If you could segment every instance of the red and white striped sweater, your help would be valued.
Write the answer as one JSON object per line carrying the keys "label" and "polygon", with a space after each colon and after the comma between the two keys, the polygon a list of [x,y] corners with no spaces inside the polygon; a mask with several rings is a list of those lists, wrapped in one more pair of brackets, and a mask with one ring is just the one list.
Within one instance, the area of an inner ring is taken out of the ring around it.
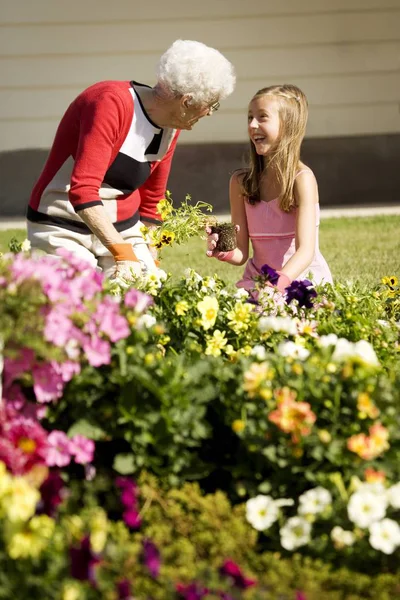
{"label": "red and white striped sweater", "polygon": [[131,226],[141,218],[147,221],[159,222],[159,216],[156,210],[157,203],[164,197],[173,154],[180,131],[159,127],[153,123],[145,111],[135,90],[141,84],[125,81],[106,81],[95,84],[83,91],[70,105],[59,124],[47,161],[31,195],[27,217],[30,221],[52,224],[86,233],[90,231],[79,216],[79,210],[103,203],[107,212],[118,230],[123,231]]}

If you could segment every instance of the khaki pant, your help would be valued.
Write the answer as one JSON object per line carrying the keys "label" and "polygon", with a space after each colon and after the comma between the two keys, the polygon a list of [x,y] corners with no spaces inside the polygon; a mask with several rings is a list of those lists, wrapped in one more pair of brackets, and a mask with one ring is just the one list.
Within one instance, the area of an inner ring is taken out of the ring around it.
{"label": "khaki pant", "polygon": [[[38,249],[48,254],[56,254],[57,249],[63,248],[77,255],[94,267],[104,272],[105,276],[109,277],[114,273],[115,263],[113,256],[95,235],[78,233],[55,225],[42,224],[27,221],[27,236],[31,244],[32,249]],[[157,267],[141,232],[142,223],[140,221],[132,227],[120,233],[124,241],[132,244],[135,253],[142,266],[143,271],[157,271]]]}

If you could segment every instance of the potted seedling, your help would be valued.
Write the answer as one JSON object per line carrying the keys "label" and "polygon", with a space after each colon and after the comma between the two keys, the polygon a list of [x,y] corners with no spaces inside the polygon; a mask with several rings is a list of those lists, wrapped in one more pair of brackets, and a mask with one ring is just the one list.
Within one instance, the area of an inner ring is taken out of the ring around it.
{"label": "potted seedling", "polygon": [[237,239],[236,234],[237,232],[235,224],[230,222],[216,222],[214,223],[210,223],[209,226],[211,233],[218,234],[218,239],[217,244],[215,250],[222,252],[228,252],[234,250],[237,246]]}

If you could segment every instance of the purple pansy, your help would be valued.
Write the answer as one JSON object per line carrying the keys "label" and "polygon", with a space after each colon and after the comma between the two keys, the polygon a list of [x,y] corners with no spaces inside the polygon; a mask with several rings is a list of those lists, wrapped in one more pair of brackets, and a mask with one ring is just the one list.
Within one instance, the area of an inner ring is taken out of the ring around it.
{"label": "purple pansy", "polygon": [[298,300],[299,306],[303,306],[307,308],[312,308],[313,304],[313,300],[317,295],[317,293],[313,286],[312,282],[306,279],[304,280],[294,280],[286,289],[286,301],[288,304],[294,300]]}
{"label": "purple pansy", "polygon": [[279,277],[279,275],[276,270],[271,267],[267,264],[264,264],[261,268],[260,270],[262,275],[264,275],[268,282],[269,281],[272,285],[276,285],[278,281]]}

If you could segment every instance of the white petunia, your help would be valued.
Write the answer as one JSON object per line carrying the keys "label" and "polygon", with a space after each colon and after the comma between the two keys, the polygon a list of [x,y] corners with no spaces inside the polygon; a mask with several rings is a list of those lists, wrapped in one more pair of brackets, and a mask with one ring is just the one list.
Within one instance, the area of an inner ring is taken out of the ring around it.
{"label": "white petunia", "polygon": [[299,508],[298,510],[299,514],[310,514],[314,515],[323,512],[326,508],[332,504],[332,497],[329,491],[321,486],[314,488],[309,490],[303,494],[299,498]]}
{"label": "white petunia", "polygon": [[369,541],[371,546],[376,550],[379,550],[386,554],[392,554],[400,544],[400,527],[396,521],[386,518],[381,521],[375,522],[369,527],[370,535]]}
{"label": "white petunia", "polygon": [[347,509],[349,519],[359,527],[362,528],[368,528],[371,524],[384,518],[386,513],[387,504],[387,500],[385,495],[380,494],[369,491],[360,490],[354,493],[350,498]]}
{"label": "white petunia", "polygon": [[31,242],[27,239],[26,239],[22,242],[21,247],[21,251],[24,252],[28,252],[30,249],[31,251]]}
{"label": "white petunia", "polygon": [[156,323],[156,319],[153,315],[145,314],[140,316],[136,322],[136,329],[140,330],[141,329],[147,329],[155,325]]}
{"label": "white petunia", "polygon": [[285,357],[289,357],[295,359],[306,360],[310,354],[308,350],[302,346],[299,345],[292,341],[287,341],[285,342],[281,342],[278,347],[278,353]]}
{"label": "white petunia", "polygon": [[353,532],[346,530],[339,526],[335,526],[331,532],[331,538],[335,545],[339,547],[352,546],[355,541],[355,536]]}
{"label": "white petunia", "polygon": [[279,508],[271,496],[263,495],[258,495],[246,502],[246,519],[256,530],[263,531],[267,529],[278,519],[279,513]]}
{"label": "white petunia", "polygon": [[268,316],[266,317],[261,317],[258,322],[258,327],[261,332],[264,333],[268,331],[281,332],[286,333],[290,335],[297,335],[297,330],[296,321],[289,317]]}
{"label": "white petunia", "polygon": [[304,518],[299,516],[289,518],[286,523],[280,530],[281,544],[286,550],[291,551],[296,549],[301,546],[305,545],[310,541],[311,527],[311,523]]}
{"label": "white petunia", "polygon": [[388,501],[391,506],[396,509],[400,509],[400,482],[390,487],[387,491],[387,495]]}
{"label": "white petunia", "polygon": [[367,340],[359,340],[355,344],[344,338],[339,338],[332,356],[332,360],[339,362],[344,361],[350,358],[357,358],[366,364],[372,366],[379,366],[380,363],[372,346]]}
{"label": "white petunia", "polygon": [[266,359],[267,353],[267,352],[264,346],[260,345],[255,345],[252,349],[250,354],[260,361],[264,361]]}
{"label": "white petunia", "polygon": [[233,297],[236,299],[245,299],[249,298],[249,294],[247,290],[243,288],[239,288],[234,294]]}
{"label": "white petunia", "polygon": [[338,336],[336,334],[332,333],[327,335],[322,335],[318,340],[318,344],[320,347],[324,347],[335,346],[338,340]]}

